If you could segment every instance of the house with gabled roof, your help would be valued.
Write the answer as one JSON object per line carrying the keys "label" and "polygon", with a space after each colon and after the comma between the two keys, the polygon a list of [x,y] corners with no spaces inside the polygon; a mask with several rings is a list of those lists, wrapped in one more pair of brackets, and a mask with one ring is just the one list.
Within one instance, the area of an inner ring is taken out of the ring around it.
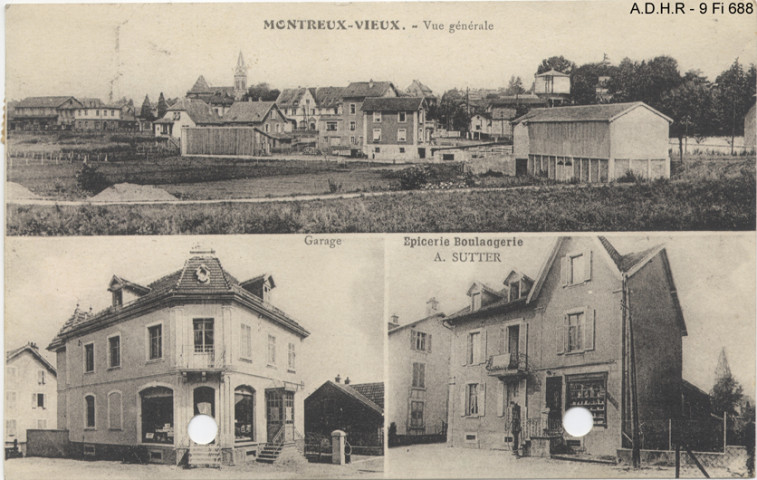
{"label": "house with gabled roof", "polygon": [[29,130],[65,129],[70,128],[74,125],[74,110],[83,106],[76,98],[69,96],[45,96],[43,97],[28,97],[18,102],[15,106],[13,114],[13,123],[9,125],[10,129]]}
{"label": "house with gabled roof", "polygon": [[536,95],[546,100],[550,106],[556,106],[566,104],[570,98],[571,88],[571,79],[570,75],[553,69],[539,74],[535,74],[534,79],[534,85],[533,90]]}
{"label": "house with gabled roof", "polygon": [[412,97],[421,97],[425,99],[427,103],[427,105],[432,106],[436,104],[438,99],[434,94],[431,88],[421,82],[420,80],[414,79],[408,87],[404,90],[404,95]]}
{"label": "house with gabled roof", "polygon": [[280,135],[291,132],[294,127],[294,121],[285,116],[281,109],[277,106],[276,102],[252,101],[246,102],[235,102],[226,114],[220,123],[223,125],[234,126],[249,126],[258,128],[267,134]]}
{"label": "house with gabled roof", "polygon": [[433,129],[426,117],[428,108],[423,97],[368,97],[362,103],[362,124],[363,128],[362,137],[366,139],[362,152],[372,160],[398,162],[421,160],[430,156],[429,147]]}
{"label": "house with gabled roof", "polygon": [[27,437],[27,430],[40,429],[55,429],[57,417],[57,372],[55,367],[41,354],[37,345],[30,341],[27,345],[7,351],[5,362],[4,408],[5,430],[4,436],[6,449],[17,445],[21,452],[26,453]]}
{"label": "house with gabled roof", "polygon": [[287,118],[295,122],[296,128],[300,130],[310,130],[315,131],[317,127],[317,114],[316,109],[317,105],[315,88],[301,88],[283,89],[280,93],[275,102],[276,105]]}
{"label": "house with gabled roof", "polygon": [[188,127],[218,125],[221,119],[209,104],[202,100],[196,99],[183,98],[178,101],[167,109],[166,114],[161,118],[153,122],[155,136],[160,137],[170,137],[176,139],[181,139],[183,130]]}
{"label": "house with gabled roof", "polygon": [[305,399],[305,433],[312,439],[330,440],[332,431],[340,430],[345,432],[347,441],[353,454],[372,455],[383,455],[384,403],[384,382],[353,384],[347,377],[342,384],[341,378],[338,374],[334,381],[327,381]]}
{"label": "house with gabled roof", "polygon": [[447,429],[447,382],[449,373],[450,345],[451,332],[443,323],[445,314],[439,310],[439,303],[434,297],[426,302],[426,313],[423,318],[400,324],[398,315],[393,315],[388,325],[389,379],[392,391],[389,401],[390,405],[387,423],[392,435],[389,439],[390,445],[413,443],[431,435],[437,436],[439,441],[444,441]]}
{"label": "house with gabled roof", "polygon": [[[273,305],[271,294],[276,284],[268,273],[240,282],[225,269],[213,251],[197,247],[181,268],[146,285],[114,275],[106,286],[112,297],[111,306],[97,313],[76,309],[47,348],[56,354],[58,369],[58,428],[67,430],[72,447],[82,456],[100,459],[119,459],[136,453],[151,462],[177,463],[195,454],[228,464],[259,460],[276,461],[279,454],[301,454],[304,426],[302,362],[302,345],[309,332],[296,320]],[[206,447],[196,446],[188,437],[186,426],[192,417],[199,414],[213,416],[219,427],[215,442]]]}
{"label": "house with gabled roof", "polygon": [[[682,338],[688,334],[665,246],[620,254],[606,237],[557,237],[534,280],[515,270],[508,274],[501,289],[487,287],[476,282],[468,289],[469,305],[443,320],[452,330],[448,401],[450,405],[448,443],[454,447],[519,449],[541,438],[553,438],[552,444],[598,456],[617,456],[622,448],[629,447],[633,435],[632,404],[637,404],[637,423],[645,426],[645,448],[667,448],[667,437],[652,427],[679,417],[686,389],[682,376]],[[593,417],[593,428],[586,436],[575,439],[562,430],[562,417],[572,407],[585,407]],[[513,405],[519,406],[522,436],[514,446],[513,425]]]}
{"label": "house with gabled roof", "polygon": [[604,183],[618,180],[629,172],[637,176],[650,179],[670,177],[669,138],[669,125],[673,120],[642,102],[621,103],[534,109],[515,120],[516,130],[527,131],[527,136],[516,131],[514,135],[516,156],[516,162],[522,162],[530,175],[541,176],[560,181],[578,181],[584,183]]}

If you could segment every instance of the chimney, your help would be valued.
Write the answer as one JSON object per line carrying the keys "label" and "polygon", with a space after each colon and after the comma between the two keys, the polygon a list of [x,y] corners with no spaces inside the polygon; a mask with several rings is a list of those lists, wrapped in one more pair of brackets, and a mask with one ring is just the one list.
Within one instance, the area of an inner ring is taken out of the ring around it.
{"label": "chimney", "polygon": [[435,297],[431,297],[426,303],[427,307],[426,308],[426,316],[431,316],[436,314],[440,312],[439,311],[438,307],[439,303],[436,299]]}
{"label": "chimney", "polygon": [[341,381],[341,377],[338,373],[337,376],[335,378],[335,383],[340,383]]}
{"label": "chimney", "polygon": [[368,84],[369,88],[373,88],[374,84],[373,80],[371,79],[370,79]]}
{"label": "chimney", "polygon": [[347,377],[344,382],[345,385],[349,385],[350,384],[350,380],[349,377]]}
{"label": "chimney", "polygon": [[399,324],[399,318],[397,314],[393,314],[390,318],[391,318],[391,324],[395,326],[398,326]]}

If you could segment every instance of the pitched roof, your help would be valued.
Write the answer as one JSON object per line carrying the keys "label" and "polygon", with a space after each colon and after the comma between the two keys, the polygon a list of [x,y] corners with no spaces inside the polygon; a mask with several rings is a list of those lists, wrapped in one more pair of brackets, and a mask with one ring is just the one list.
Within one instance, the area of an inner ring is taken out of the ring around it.
{"label": "pitched roof", "polygon": [[205,124],[218,123],[220,119],[212,108],[204,101],[197,99],[182,98],[168,108],[166,112],[179,111],[186,111],[192,120],[197,124]]}
{"label": "pitched roof", "polygon": [[597,238],[610,256],[620,272],[626,273],[633,269],[638,263],[644,259],[651,253],[660,249],[662,246],[656,246],[637,252],[633,252],[622,256],[609,241],[606,237],[600,236]]}
{"label": "pitched roof", "polygon": [[539,77],[552,76],[563,77],[570,77],[570,75],[558,71],[554,69],[550,69],[549,71],[538,74],[534,76]]}
{"label": "pitched roof", "polygon": [[[368,408],[382,415],[383,415],[383,407],[379,405],[368,397],[353,387],[353,385],[347,385],[340,383],[338,383],[328,380],[321,388],[328,385],[342,392],[361,403]],[[383,391],[383,383],[381,383],[381,388]]]}
{"label": "pitched roof", "polygon": [[520,105],[547,105],[547,99],[530,94],[523,94],[521,95],[517,95],[501,96],[489,101],[489,108],[504,107],[510,107]]}
{"label": "pitched roof", "polygon": [[210,91],[209,85],[205,79],[203,75],[200,75],[193,86],[188,92],[195,93],[205,93]]}
{"label": "pitched roof", "polygon": [[71,96],[44,96],[42,97],[28,97],[20,101],[16,106],[16,108],[51,108],[49,107],[57,108],[70,99],[75,98]]}
{"label": "pitched roof", "polygon": [[57,376],[57,372],[54,366],[46,359],[41,355],[38,348],[36,344],[32,342],[30,342],[25,345],[21,347],[17,348],[6,353],[6,364],[11,360],[19,356],[23,353],[27,351],[31,354],[47,368],[53,375]]}
{"label": "pitched roof", "polygon": [[434,97],[432,90],[417,79],[414,79],[410,85],[404,91],[411,96],[428,97]]}
{"label": "pitched roof", "polygon": [[276,102],[251,102],[235,102],[224,116],[223,121],[226,122],[234,122],[257,123],[263,122],[270,110],[276,106]]}
{"label": "pitched roof", "polygon": [[519,118],[518,122],[525,121],[532,123],[561,122],[611,122],[623,115],[637,108],[644,108],[661,117],[667,121],[672,123],[671,119],[658,111],[641,102],[631,102],[629,103],[599,104],[595,105],[573,106],[564,107],[542,108],[532,110],[527,114]]}
{"label": "pitched roof", "polygon": [[367,112],[376,111],[386,112],[415,111],[419,110],[424,104],[424,97],[370,97],[365,100],[362,105],[362,110]]}
{"label": "pitched roof", "polygon": [[358,97],[376,97],[385,95],[390,90],[397,91],[391,82],[382,81],[378,82],[370,81],[367,82],[352,82],[343,90],[343,97],[347,98]]}
{"label": "pitched roof", "polygon": [[290,89],[283,89],[280,93],[275,102],[278,106],[283,107],[295,106],[300,99],[309,89],[303,88],[292,88]]}
{"label": "pitched roof", "polygon": [[[64,345],[66,339],[117,321],[131,318],[130,314],[139,315],[147,305],[163,302],[172,297],[196,296],[205,299],[213,295],[231,295],[248,307],[295,333],[305,337],[310,334],[300,324],[285,313],[244,289],[239,281],[225,270],[217,257],[205,254],[191,256],[181,269],[164,276],[143,288],[150,289],[147,293],[120,307],[109,307],[95,314],[80,311],[78,306],[48,347],[52,350]],[[200,281],[207,274],[207,281]]]}
{"label": "pitched roof", "polygon": [[344,87],[320,87],[315,90],[315,95],[314,95],[316,102],[319,107],[326,108],[337,106],[342,102]]}
{"label": "pitched roof", "polygon": [[374,382],[376,383],[354,384],[347,385],[352,388],[364,396],[383,409],[384,407],[384,382]]}
{"label": "pitched roof", "polygon": [[389,323],[390,327],[394,327],[387,332],[391,334],[395,333],[401,330],[415,326],[428,320],[436,319],[440,320],[445,318],[445,314],[441,312],[410,322],[402,325],[397,325]]}
{"label": "pitched roof", "polygon": [[105,104],[104,103],[101,99],[97,98],[92,98],[84,97],[86,98],[82,98],[78,99],[82,106],[86,108],[96,108],[101,107]]}

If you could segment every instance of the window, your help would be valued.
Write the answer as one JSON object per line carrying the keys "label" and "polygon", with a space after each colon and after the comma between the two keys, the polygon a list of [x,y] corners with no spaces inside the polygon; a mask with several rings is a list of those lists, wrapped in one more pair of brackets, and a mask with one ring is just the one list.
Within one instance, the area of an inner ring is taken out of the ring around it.
{"label": "window", "polygon": [[606,373],[583,375],[566,376],[566,409],[576,406],[580,406],[589,410],[592,414],[594,421],[594,426],[606,426]]}
{"label": "window", "polygon": [[270,133],[270,124],[266,123],[264,127],[265,133]]}
{"label": "window", "polygon": [[47,428],[46,419],[38,419],[37,422],[37,428],[40,429],[45,429]]}
{"label": "window", "polygon": [[406,112],[399,112],[398,115],[398,121],[401,122],[406,122]]}
{"label": "window", "polygon": [[96,110],[96,116],[100,116],[100,110],[98,110],[100,109]]}
{"label": "window", "polygon": [[353,145],[357,144],[356,143],[356,138],[353,136],[351,136],[350,139],[350,143]]}
{"label": "window", "polygon": [[240,350],[242,358],[251,359],[252,357],[252,329],[250,325],[245,324],[241,324]]}
{"label": "window", "polygon": [[400,142],[405,142],[407,138],[407,129],[403,128],[399,128],[397,131],[397,141]]}
{"label": "window", "polygon": [[350,131],[355,131],[356,129],[356,123],[355,121],[351,121],[350,124]]}
{"label": "window", "polygon": [[122,397],[121,392],[115,391],[109,393],[107,398],[108,404],[108,428],[112,430],[118,430],[122,429]]}
{"label": "window", "polygon": [[214,350],[214,322],[212,318],[206,318],[202,319],[193,319],[194,335],[194,349],[195,353],[212,353]]}
{"label": "window", "polygon": [[272,335],[268,335],[268,365],[276,365],[276,337]]}
{"label": "window", "polygon": [[594,335],[595,321],[594,317],[595,313],[593,309],[584,306],[584,308],[571,311],[565,315],[563,325],[563,341],[561,353],[565,353],[582,352],[594,349]]}
{"label": "window", "polygon": [[414,330],[411,330],[411,349],[419,351],[431,351],[431,339],[432,335],[422,332]]}
{"label": "window", "polygon": [[161,324],[148,327],[149,359],[151,360],[158,359],[162,358],[162,326]]}
{"label": "window", "polygon": [[467,340],[466,363],[469,365],[477,364],[483,361],[482,355],[481,340],[482,335],[480,331],[468,333]]}
{"label": "window", "polygon": [[337,129],[337,122],[335,121],[327,121],[326,124],[326,130],[329,131],[336,131]]}
{"label": "window", "polygon": [[45,394],[39,393],[32,393],[32,408],[40,408],[44,409],[45,407]]}
{"label": "window", "polygon": [[95,428],[95,395],[86,395],[85,398],[85,427],[93,429]]}
{"label": "window", "polygon": [[373,141],[375,142],[379,142],[381,139],[381,129],[379,128],[374,128],[372,132],[373,134]]}
{"label": "window", "polygon": [[356,104],[352,103],[350,104],[349,105],[349,109],[350,115],[355,115],[356,113]]}
{"label": "window", "polygon": [[424,403],[420,401],[411,401],[411,409],[410,428],[424,428],[423,417]]}
{"label": "window", "polygon": [[381,123],[382,119],[382,113],[380,112],[374,112],[373,115],[373,122],[376,123]]}
{"label": "window", "polygon": [[517,281],[510,284],[509,289],[510,297],[510,301],[512,301],[516,300],[521,297],[520,296],[520,285],[518,281]]}
{"label": "window", "polygon": [[122,306],[123,302],[123,293],[121,289],[117,289],[119,290],[114,290],[112,293],[113,306],[116,307]]}
{"label": "window", "polygon": [[94,358],[94,343],[84,344],[84,351],[85,373],[94,372],[95,367]]}
{"label": "window", "polygon": [[16,392],[7,391],[5,396],[6,400],[6,404],[8,411],[15,411],[16,407],[17,396]]}
{"label": "window", "polygon": [[375,153],[379,153],[381,152],[380,147],[375,147],[374,151]]}
{"label": "window", "polygon": [[280,133],[281,129],[281,124],[277,123],[276,123],[275,127],[276,127],[275,129],[276,133]]}
{"label": "window", "polygon": [[288,346],[288,368],[291,372],[295,370],[296,363],[296,359],[295,344],[293,343],[289,343]]}
{"label": "window", "polygon": [[413,362],[413,367],[412,388],[425,388],[425,364],[421,363],[417,363]]}
{"label": "window", "polygon": [[147,443],[161,443],[172,444],[174,440],[174,432],[173,391],[165,387],[152,387],[144,390],[140,393],[141,403],[142,431],[142,442]]}
{"label": "window", "polygon": [[254,420],[255,392],[251,387],[245,386],[240,386],[235,389],[235,442],[254,441]]}
{"label": "window", "polygon": [[562,261],[562,281],[563,285],[576,285],[590,280],[591,278],[592,259],[590,250],[566,255]]}
{"label": "window", "polygon": [[404,147],[400,147],[399,150],[400,153],[405,153],[405,149]]}
{"label": "window", "polygon": [[45,371],[43,370],[38,370],[38,380],[37,380],[39,385],[44,385],[45,383]]}
{"label": "window", "polygon": [[110,368],[120,367],[120,336],[114,336],[108,338],[109,364]]}
{"label": "window", "polygon": [[424,112],[425,111],[421,110],[418,115],[419,119],[419,123],[423,123],[424,121]]}
{"label": "window", "polygon": [[6,435],[10,437],[17,436],[16,420],[6,420]]}
{"label": "window", "polygon": [[479,292],[475,292],[471,294],[471,308],[474,312],[475,311],[481,308],[481,293]]}
{"label": "window", "polygon": [[173,120],[175,121],[179,121],[181,118],[181,112],[177,111],[175,112],[173,112]]}
{"label": "window", "polygon": [[468,416],[474,415],[478,415],[479,411],[478,395],[479,385],[474,383],[466,385],[466,391],[465,414]]}

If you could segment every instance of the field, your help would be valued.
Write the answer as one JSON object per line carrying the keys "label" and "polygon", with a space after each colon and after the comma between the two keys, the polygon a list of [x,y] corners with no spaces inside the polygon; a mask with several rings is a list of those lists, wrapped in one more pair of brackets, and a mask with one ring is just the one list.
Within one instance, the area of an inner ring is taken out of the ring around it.
{"label": "field", "polygon": [[8,235],[189,234],[290,233],[321,232],[419,232],[572,231],[755,230],[755,180],[753,171],[728,178],[714,179],[644,182],[622,185],[585,186],[563,185],[489,191],[439,191],[405,192],[348,199],[258,203],[182,204],[161,205],[69,206],[8,205],[6,215]]}

